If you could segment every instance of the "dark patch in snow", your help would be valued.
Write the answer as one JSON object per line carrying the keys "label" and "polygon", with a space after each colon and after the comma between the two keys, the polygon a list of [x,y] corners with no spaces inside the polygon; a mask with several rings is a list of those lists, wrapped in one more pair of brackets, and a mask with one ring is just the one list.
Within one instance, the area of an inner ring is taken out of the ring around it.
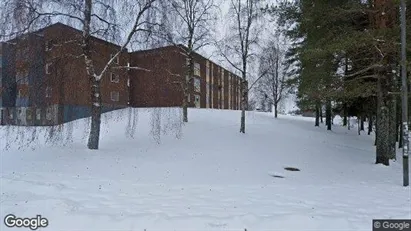
{"label": "dark patch in snow", "polygon": [[223,228],[227,226],[227,224],[223,223],[218,224],[214,223],[209,223],[208,225],[215,228]]}
{"label": "dark patch in snow", "polygon": [[288,171],[300,171],[300,169],[292,167],[285,167],[284,169]]}
{"label": "dark patch in snow", "polygon": [[278,175],[271,175],[272,177],[277,178],[286,178],[284,176]]}

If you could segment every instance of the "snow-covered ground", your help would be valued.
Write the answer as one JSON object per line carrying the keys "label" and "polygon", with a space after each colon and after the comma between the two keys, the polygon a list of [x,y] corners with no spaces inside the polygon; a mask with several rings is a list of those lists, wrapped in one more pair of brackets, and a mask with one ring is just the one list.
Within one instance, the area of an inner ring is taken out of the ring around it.
{"label": "snow-covered ground", "polygon": [[[72,142],[56,146],[47,145],[40,139],[28,149],[18,150],[13,144],[6,150],[1,150],[0,191],[0,217],[12,213],[19,217],[33,217],[40,214],[49,220],[49,227],[41,230],[89,230],[222,230],[339,230],[371,230],[371,219],[388,218],[411,218],[411,189],[402,187],[401,160],[388,167],[374,164],[375,155],[372,137],[366,135],[358,136],[357,131],[335,126],[332,131],[314,127],[313,118],[297,119],[291,116],[281,116],[276,120],[268,113],[252,112],[248,113],[246,134],[239,134],[240,111],[199,110],[189,110],[189,123],[179,130],[179,112],[170,109],[160,117],[150,109],[138,111],[138,122],[134,139],[126,137],[125,127],[129,124],[127,111],[109,113],[104,116],[100,151],[86,150],[84,130],[87,121],[76,121],[68,130],[73,132]],[[302,171],[296,172],[286,171],[283,167],[296,167]],[[5,144],[6,133],[3,128],[0,141]],[[156,135],[155,131],[164,130],[169,132],[160,136]],[[9,230],[2,224],[0,230]],[[279,175],[285,178],[276,178],[271,175]],[[163,121],[160,128],[156,122]],[[9,130],[9,141],[13,135]]]}

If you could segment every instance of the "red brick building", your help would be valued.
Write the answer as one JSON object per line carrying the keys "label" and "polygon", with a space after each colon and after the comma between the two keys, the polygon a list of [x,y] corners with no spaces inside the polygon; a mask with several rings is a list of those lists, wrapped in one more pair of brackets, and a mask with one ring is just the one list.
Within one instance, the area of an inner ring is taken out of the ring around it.
{"label": "red brick building", "polygon": [[[90,81],[87,75],[81,47],[82,37],[81,31],[60,23],[57,23],[37,31],[0,44],[0,124],[27,125],[55,125],[90,116],[91,111]],[[127,49],[121,54],[113,67],[106,73],[101,82],[101,88],[103,107],[104,112],[129,106],[136,107],[178,107],[182,105],[183,94],[181,84],[185,71],[186,59],[182,52],[183,46],[169,46],[156,49],[128,53]],[[240,78],[218,65],[198,54],[194,54],[194,80],[190,85],[189,107],[240,110]],[[92,42],[92,56],[97,73],[102,70],[108,61],[120,49],[118,45],[93,37]],[[140,70],[124,68],[129,66],[142,68]]]}
{"label": "red brick building", "polygon": [[[178,107],[182,105],[183,95],[181,84],[181,80],[184,79],[185,73],[186,57],[183,52],[184,46],[169,46],[150,50],[140,51],[130,53],[130,61],[132,66],[136,66],[146,70],[134,70],[130,71],[130,105],[134,107]],[[241,78],[237,76],[211,61],[194,52],[194,78],[189,87],[190,94],[188,99],[190,107],[240,110],[240,88]]]}
{"label": "red brick building", "polygon": [[[1,78],[2,91],[0,105],[2,113],[1,124],[32,125],[47,125],[58,124],[89,116],[91,111],[91,97],[89,93],[90,81],[87,75],[81,47],[81,31],[62,24],[58,23],[32,33],[27,34],[1,44],[0,56],[2,61]],[[101,84],[103,111],[107,111],[128,106],[128,74],[126,70],[112,69],[103,78]],[[119,46],[97,38],[92,38],[93,59],[97,73],[104,67],[113,54],[119,51]],[[127,50],[119,58],[116,65],[127,66],[129,62]]]}

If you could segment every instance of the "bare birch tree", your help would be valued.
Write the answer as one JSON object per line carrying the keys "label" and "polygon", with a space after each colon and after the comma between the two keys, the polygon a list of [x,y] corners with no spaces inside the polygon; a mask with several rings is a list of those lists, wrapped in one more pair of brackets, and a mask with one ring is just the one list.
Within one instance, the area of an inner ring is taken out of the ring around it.
{"label": "bare birch tree", "polygon": [[85,0],[84,11],[84,19],[81,21],[83,25],[83,42],[82,46],[87,73],[90,79],[91,83],[92,112],[90,133],[88,143],[88,149],[98,149],[99,143],[102,105],[101,104],[101,95],[100,86],[101,80],[107,71],[114,63],[117,58],[126,48],[135,34],[140,31],[146,31],[147,22],[143,20],[145,13],[151,8],[153,3],[155,0],[142,0],[134,2],[138,6],[135,13],[135,19],[133,25],[120,49],[111,58],[100,72],[96,71],[91,50],[91,28],[93,13],[93,0]]}
{"label": "bare birch tree", "polygon": [[[122,67],[114,64],[116,59],[126,50],[133,38],[142,33],[150,32],[150,28],[151,22],[147,21],[146,14],[153,9],[153,3],[158,0],[125,0],[120,2],[113,0],[6,0],[2,3],[1,20],[2,25],[1,29],[2,35],[0,39],[4,39],[11,38],[57,21],[65,20],[71,24],[81,28],[82,34],[79,42],[81,47],[82,52],[81,56],[84,60],[87,76],[83,76],[90,80],[91,111],[92,111],[89,137],[87,145],[89,149],[98,149],[99,145],[102,107],[102,99],[100,85],[107,72],[113,68],[139,68],[137,67]],[[118,39],[121,43],[120,47],[101,69],[96,68],[95,60],[96,56],[92,44],[92,36],[102,37],[112,41]],[[118,18],[127,23],[118,23]],[[117,15],[117,11],[121,11],[121,17]],[[124,29],[120,26],[128,26],[132,27]]]}
{"label": "bare birch tree", "polygon": [[245,110],[247,109],[248,93],[249,91],[247,78],[249,69],[249,61],[254,55],[252,52],[253,46],[257,45],[258,41],[258,29],[256,28],[259,15],[261,0],[230,0],[230,10],[229,15],[234,19],[232,28],[230,29],[229,34],[219,46],[221,51],[221,54],[232,67],[241,74],[242,79],[240,88],[241,96],[241,117],[240,132],[245,134]]}
{"label": "bare birch tree", "polygon": [[260,68],[259,72],[264,74],[259,83],[257,88],[257,92],[261,95],[268,98],[274,107],[274,113],[276,119],[278,116],[278,107],[280,103],[284,96],[286,87],[285,80],[284,66],[282,65],[284,53],[280,49],[277,43],[272,41],[263,49],[263,53],[260,58]]}
{"label": "bare birch tree", "polygon": [[[212,24],[216,19],[215,15],[213,11],[217,8],[214,4],[214,0],[164,0],[163,8],[163,13],[169,16],[162,17],[168,21],[163,21],[163,33],[159,35],[168,42],[180,48],[181,53],[186,57],[185,68],[185,75],[181,76],[181,82],[177,83],[182,86],[183,96],[182,106],[183,112],[183,122],[188,122],[188,101],[190,85],[193,83],[195,73],[194,72],[194,66],[193,53],[210,44],[211,44],[212,28]],[[177,46],[181,44],[184,46]]]}

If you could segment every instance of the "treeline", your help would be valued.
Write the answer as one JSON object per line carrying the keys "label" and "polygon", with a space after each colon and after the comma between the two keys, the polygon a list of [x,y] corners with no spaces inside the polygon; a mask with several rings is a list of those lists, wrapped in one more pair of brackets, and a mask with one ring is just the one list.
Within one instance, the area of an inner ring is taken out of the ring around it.
{"label": "treeline", "polygon": [[[286,63],[289,67],[287,75],[291,77],[288,83],[298,91],[298,106],[303,110],[316,111],[316,117],[315,126],[319,126],[320,115],[325,107],[327,129],[332,130],[332,115],[341,115],[345,127],[349,117],[357,117],[361,121],[360,126],[364,129],[363,122],[368,121],[370,135],[375,124],[376,142],[376,163],[389,164],[389,160],[396,158],[396,144],[399,140],[398,149],[402,147],[401,91],[400,26],[400,1],[368,0],[334,0],[330,1],[316,0],[299,0],[292,2],[284,1],[275,6],[267,7],[267,12],[278,17],[281,27],[286,28],[285,33],[292,43],[287,55]],[[409,13],[406,17],[408,29],[407,37],[411,38],[411,17]],[[407,52],[408,60],[411,60],[411,43],[408,43]],[[408,10],[411,8],[411,1],[407,1]]]}

